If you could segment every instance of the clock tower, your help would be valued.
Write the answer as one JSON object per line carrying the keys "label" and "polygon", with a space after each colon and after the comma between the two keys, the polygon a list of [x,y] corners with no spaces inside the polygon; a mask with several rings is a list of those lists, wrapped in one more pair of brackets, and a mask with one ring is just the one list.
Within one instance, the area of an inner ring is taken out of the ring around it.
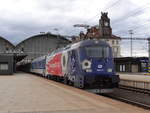
{"label": "clock tower", "polygon": [[100,32],[102,36],[102,37],[106,37],[107,38],[111,37],[112,33],[112,30],[110,24],[110,20],[107,15],[109,14],[107,13],[104,12],[104,14],[102,11],[101,15],[101,19],[99,21],[99,26]]}

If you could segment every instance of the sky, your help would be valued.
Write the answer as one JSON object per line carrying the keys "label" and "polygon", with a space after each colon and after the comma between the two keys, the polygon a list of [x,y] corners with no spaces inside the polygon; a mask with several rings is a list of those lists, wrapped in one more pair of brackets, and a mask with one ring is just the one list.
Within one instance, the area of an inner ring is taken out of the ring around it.
{"label": "sky", "polygon": [[[0,6],[0,35],[8,40],[14,44],[18,43],[25,39],[38,34],[41,32],[50,32],[56,34],[67,35],[71,36],[72,35],[78,35],[81,30],[84,31],[86,30],[82,28],[74,28],[73,25],[76,24],[86,24],[91,26],[98,25],[99,20],[102,12],[108,12],[108,15],[111,21],[111,25],[113,33],[114,34],[121,37],[130,37],[128,30],[132,29],[134,34],[133,33],[133,37],[146,38],[150,37],[149,27],[150,19],[150,15],[148,12],[150,8],[150,1],[148,0],[91,0],[2,0]],[[146,41],[133,41],[133,50],[134,56],[148,56],[148,50]],[[130,40],[122,40],[121,43],[122,56],[130,56],[129,52],[130,50],[129,46]],[[58,31],[55,30],[57,27]]]}

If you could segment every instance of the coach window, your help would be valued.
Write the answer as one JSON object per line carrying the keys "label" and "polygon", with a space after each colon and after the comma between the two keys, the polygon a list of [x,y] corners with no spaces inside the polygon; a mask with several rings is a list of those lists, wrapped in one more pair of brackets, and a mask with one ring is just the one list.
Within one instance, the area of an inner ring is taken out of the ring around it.
{"label": "coach window", "polygon": [[66,62],[65,56],[63,56],[63,66],[65,66]]}

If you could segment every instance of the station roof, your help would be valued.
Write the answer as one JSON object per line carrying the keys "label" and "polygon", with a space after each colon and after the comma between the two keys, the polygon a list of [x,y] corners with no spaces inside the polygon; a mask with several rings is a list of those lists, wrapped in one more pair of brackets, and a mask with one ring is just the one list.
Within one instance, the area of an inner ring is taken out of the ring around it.
{"label": "station roof", "polygon": [[33,38],[47,36],[53,36],[49,38],[58,38],[59,36],[59,38],[70,42],[68,39],[63,36],[49,33],[42,33],[44,34],[40,34],[32,36],[22,41],[15,46],[17,46],[24,42]]}
{"label": "station roof", "polygon": [[6,42],[12,46],[13,47],[15,47],[11,42],[4,38],[5,37],[0,36],[0,39],[4,40]]}
{"label": "station roof", "polygon": [[38,34],[30,37],[20,42],[16,45],[15,45],[9,41],[5,38],[1,36],[0,35],[0,39],[1,39],[7,42],[15,48],[15,47],[24,42],[32,38],[40,37],[41,35],[41,37],[44,36],[50,36],[58,38],[56,37],[58,37],[64,40],[71,42],[71,41],[66,38],[65,37],[65,36],[58,35],[49,33],[44,33],[42,34]]}
{"label": "station roof", "polygon": [[118,58],[114,58],[115,62],[119,62],[117,63],[122,62],[134,62],[132,63],[139,62],[148,62],[148,57],[120,57]]}

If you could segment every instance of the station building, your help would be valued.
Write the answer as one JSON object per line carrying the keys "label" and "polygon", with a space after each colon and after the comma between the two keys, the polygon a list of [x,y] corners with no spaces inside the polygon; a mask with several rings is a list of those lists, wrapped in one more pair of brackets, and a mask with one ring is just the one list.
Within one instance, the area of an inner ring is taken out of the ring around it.
{"label": "station building", "polygon": [[64,37],[59,35],[55,35],[50,33],[42,33],[44,34],[40,34],[30,37],[16,45],[15,49],[16,51],[20,51],[20,52],[25,54],[28,56],[24,59],[27,61],[29,60],[29,61],[33,59],[47,54],[52,52],[54,50],[58,48],[63,47],[68,44],[71,43],[71,42]]}
{"label": "station building", "polygon": [[25,58],[26,55],[18,53],[16,53],[15,48],[15,46],[10,42],[4,38],[2,37],[0,37],[0,75],[13,74],[15,71],[16,73],[16,62],[17,62],[21,61],[24,57]]}
{"label": "station building", "polygon": [[7,74],[13,74],[14,70],[14,65],[13,67],[14,63],[13,54],[0,54],[0,74],[4,75]]}
{"label": "station building", "polygon": [[[79,37],[78,36],[77,41],[83,40],[86,39],[97,39],[105,41],[112,47],[113,55],[115,58],[120,57],[121,57],[121,47],[120,45],[121,39],[120,37],[113,34],[112,33],[112,29],[110,23],[110,18],[108,18],[108,13],[103,13],[102,11],[101,16],[101,18],[99,20],[99,25],[88,28],[86,33],[85,34],[82,32],[80,32]],[[85,25],[81,25],[79,26],[83,26]],[[86,24],[85,26],[87,27]]]}
{"label": "station building", "polygon": [[9,41],[2,37],[0,37],[0,74],[13,74],[13,55],[11,54],[7,54],[10,52],[14,50],[15,46],[9,42]]}
{"label": "station building", "polygon": [[149,63],[148,57],[119,57],[121,58],[116,58],[114,59],[116,71],[119,72],[136,72],[134,73],[139,72],[148,72],[148,61]]}
{"label": "station building", "polygon": [[28,38],[25,40],[24,40],[15,46],[7,40],[5,38],[1,37],[0,38],[0,75],[7,74],[14,74],[12,73],[16,72],[16,64],[18,64],[21,60],[21,63],[27,63],[31,61],[33,59],[47,54],[58,48],[65,46],[70,43],[72,42],[70,41],[64,37],[59,35],[55,35],[50,33],[42,33],[44,34],[39,34]]}
{"label": "station building", "polygon": [[112,35],[112,30],[110,22],[110,18],[108,18],[108,13],[101,13],[101,17],[99,21],[99,29],[100,39],[101,39],[107,42],[108,44],[109,42],[109,44],[112,48],[114,58],[121,57],[121,47],[120,45],[121,39],[120,37],[113,34]]}

